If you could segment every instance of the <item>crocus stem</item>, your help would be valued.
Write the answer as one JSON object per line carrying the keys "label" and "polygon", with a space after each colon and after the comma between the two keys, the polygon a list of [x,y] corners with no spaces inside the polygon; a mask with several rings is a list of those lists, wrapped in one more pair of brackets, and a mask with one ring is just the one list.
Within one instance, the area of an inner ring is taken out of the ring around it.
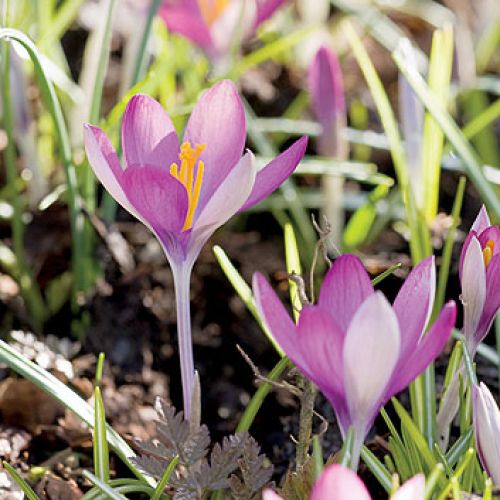
{"label": "crocus stem", "polygon": [[190,283],[192,264],[185,263],[177,267],[172,267],[173,273],[176,301],[177,325],[179,353],[183,394],[184,414],[185,419],[189,419],[194,379],[194,365],[191,326],[190,303]]}
{"label": "crocus stem", "polygon": [[317,390],[313,383],[301,376],[302,382],[302,394],[300,404],[299,431],[296,454],[296,467],[298,471],[304,466],[307,460],[311,441],[314,406]]}
{"label": "crocus stem", "polygon": [[351,454],[350,467],[353,471],[357,471],[359,463],[361,452],[363,446],[365,433],[360,431],[360,429],[355,429],[354,435],[353,446],[352,444]]}

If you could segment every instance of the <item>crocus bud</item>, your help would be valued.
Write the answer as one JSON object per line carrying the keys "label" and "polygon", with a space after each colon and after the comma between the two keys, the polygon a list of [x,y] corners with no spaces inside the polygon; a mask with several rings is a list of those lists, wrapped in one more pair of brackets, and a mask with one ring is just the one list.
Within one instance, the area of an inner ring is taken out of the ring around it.
{"label": "crocus bud", "polygon": [[484,468],[496,485],[500,485],[500,411],[491,393],[485,384],[481,382],[480,385],[473,385],[473,421],[476,443],[477,453]]}

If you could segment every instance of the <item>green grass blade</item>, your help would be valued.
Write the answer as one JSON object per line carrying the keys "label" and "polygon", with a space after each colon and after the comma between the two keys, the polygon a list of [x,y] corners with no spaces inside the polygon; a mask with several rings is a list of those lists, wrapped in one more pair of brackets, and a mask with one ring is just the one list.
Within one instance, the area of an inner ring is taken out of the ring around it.
{"label": "green grass blade", "polygon": [[[287,223],[284,228],[285,255],[287,272],[290,275],[294,273],[298,275],[302,274],[299,252],[295,235],[292,224]],[[297,323],[302,306],[297,285],[293,280],[289,280],[289,288],[290,298],[293,310],[294,319]]]}
{"label": "green grass blade", "polygon": [[363,461],[387,493],[390,493],[392,486],[392,479],[390,474],[384,466],[372,452],[365,446],[363,446],[361,452],[361,457]]}
{"label": "green grass blade", "polygon": [[85,470],[84,469],[83,474],[84,478],[85,477],[93,484],[105,494],[107,499],[114,500],[126,500],[126,497],[122,495],[116,491],[110,486],[101,480],[89,471]]}
{"label": "green grass blade", "polygon": [[156,488],[152,496],[151,495],[151,500],[159,500],[163,494],[164,490],[167,485],[170,478],[176,466],[179,461],[179,457],[175,456],[170,462],[161,479],[158,483]]}
{"label": "green grass blade", "polygon": [[11,466],[8,462],[4,461],[2,463],[4,468],[6,469],[8,473],[21,489],[26,496],[28,500],[40,500],[39,496],[38,496],[30,486],[20,475],[15,468]]}
{"label": "green grass blade", "polygon": [[100,480],[107,483],[110,479],[109,474],[109,454],[106,436],[106,425],[104,405],[99,387],[94,387],[94,401],[95,405],[94,412],[94,422],[93,445],[94,466],[95,474]]}

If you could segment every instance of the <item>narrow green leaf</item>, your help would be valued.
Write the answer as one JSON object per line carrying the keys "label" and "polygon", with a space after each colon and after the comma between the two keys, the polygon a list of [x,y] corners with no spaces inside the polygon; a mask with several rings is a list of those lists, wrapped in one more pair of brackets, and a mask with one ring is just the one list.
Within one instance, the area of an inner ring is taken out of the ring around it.
{"label": "narrow green leaf", "polygon": [[372,452],[365,446],[363,446],[361,452],[361,457],[368,468],[372,473],[380,484],[385,490],[388,494],[391,491],[392,483],[391,475],[384,466]]}
{"label": "narrow green leaf", "polygon": [[176,466],[179,461],[179,457],[175,456],[170,462],[161,479],[158,483],[155,490],[153,495],[151,496],[151,500],[159,500],[161,497]]}
{"label": "narrow green leaf", "polygon": [[108,499],[115,500],[126,500],[126,497],[122,495],[100,479],[90,472],[86,470],[83,471],[83,476],[87,478],[87,479],[104,493]]}
{"label": "narrow green leaf", "polygon": [[[285,256],[288,275],[294,274],[301,275],[302,271],[299,252],[295,235],[292,224],[287,223],[284,227]],[[297,285],[293,280],[289,280],[289,288],[290,298],[293,310],[295,321],[298,321],[298,319],[302,306]]]}
{"label": "narrow green leaf", "polygon": [[94,413],[93,451],[94,459],[94,468],[95,474],[102,482],[109,482],[109,454],[106,435],[106,425],[104,405],[99,387],[95,387],[94,392],[94,402],[95,406]]}
{"label": "narrow green leaf", "polygon": [[8,462],[4,461],[2,463],[4,467],[12,478],[17,484],[25,494],[28,500],[41,500],[38,496],[30,486],[20,475],[15,468],[11,466]]}

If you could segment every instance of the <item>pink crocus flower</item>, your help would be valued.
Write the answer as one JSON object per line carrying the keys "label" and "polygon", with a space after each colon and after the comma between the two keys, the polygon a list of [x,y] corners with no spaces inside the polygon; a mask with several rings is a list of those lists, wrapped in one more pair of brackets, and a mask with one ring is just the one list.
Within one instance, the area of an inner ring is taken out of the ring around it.
{"label": "pink crocus flower", "polygon": [[354,427],[355,441],[351,466],[357,468],[362,444],[380,409],[391,397],[405,388],[440,354],[450,335],[456,319],[456,307],[454,302],[448,302],[428,332],[424,335],[433,306],[435,290],[435,274],[434,257],[429,257],[416,266],[405,281],[392,306],[381,292],[374,290],[369,276],[359,259],[352,255],[343,255],[336,260],[324,279],[317,304],[303,306],[296,326],[279,299],[263,276],[259,274],[254,275],[253,287],[258,308],[269,329],[283,350],[305,376],[312,380],[327,397],[335,411],[341,432],[344,436],[350,427]]}
{"label": "pink crocus flower", "polygon": [[204,50],[211,59],[217,59],[227,54],[234,42],[251,36],[259,25],[270,17],[286,0],[164,0],[158,12],[170,31],[183,35]]}
{"label": "pink crocus flower", "polygon": [[463,331],[470,354],[474,355],[478,345],[484,339],[490,328],[496,314],[500,307],[500,227],[491,225],[486,209],[483,205],[463,245],[460,260],[459,272],[462,291],[461,297],[464,309],[464,322]]}
{"label": "pink crocus flower", "polygon": [[[350,469],[338,464],[327,466],[319,477],[314,485],[310,496],[310,500],[371,500],[371,497],[366,487],[361,479]],[[398,489],[391,497],[392,500],[423,500],[425,489],[425,477],[421,474],[417,474]],[[269,489],[263,491],[263,500],[283,500],[281,496]]]}
{"label": "pink crocus flower", "polygon": [[500,485],[500,410],[493,396],[487,386],[481,382],[480,385],[473,385],[473,423],[475,435],[477,453],[484,468],[492,479],[495,485]]}
{"label": "pink crocus flower", "polygon": [[122,169],[112,144],[102,130],[91,125],[85,125],[85,146],[89,161],[97,177],[112,196],[127,210],[147,226],[159,240],[171,265],[176,291],[178,334],[185,414],[189,415],[194,375],[189,304],[190,276],[193,265],[201,249],[213,232],[237,212],[253,206],[277,188],[293,171],[303,157],[308,138],[301,138],[257,173],[253,155],[249,150],[243,155],[246,136],[246,129],[244,109],[235,85],[229,81],[222,81],[204,93],[190,116],[181,145],[171,120],[159,103],[147,96],[137,95],[131,99],[124,114],[122,128],[122,143],[126,168]]}
{"label": "pink crocus flower", "polygon": [[318,154],[344,159],[347,154],[347,143],[342,136],[342,130],[346,125],[346,111],[342,73],[337,56],[330,48],[323,46],[317,52],[308,72],[308,85],[311,97],[311,104],[313,113],[322,127],[322,132],[318,139]]}

